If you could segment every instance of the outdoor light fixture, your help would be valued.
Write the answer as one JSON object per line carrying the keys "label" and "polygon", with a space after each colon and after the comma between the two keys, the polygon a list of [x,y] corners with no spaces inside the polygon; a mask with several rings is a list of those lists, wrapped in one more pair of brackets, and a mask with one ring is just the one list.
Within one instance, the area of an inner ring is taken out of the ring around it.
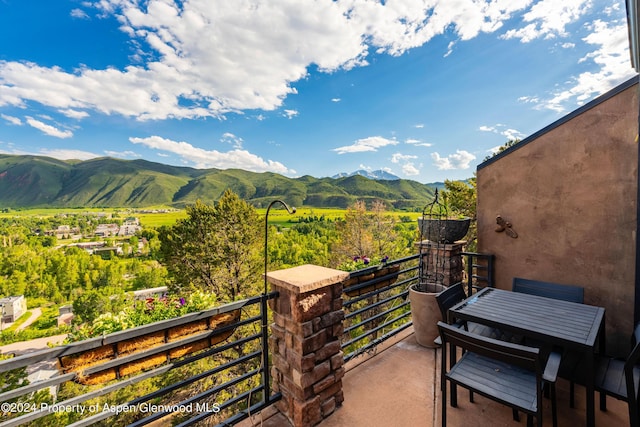
{"label": "outdoor light fixture", "polygon": [[286,209],[289,214],[293,214],[297,211],[295,207],[289,207],[284,201],[280,200],[274,200],[268,205],[265,216],[265,231],[264,254],[264,294],[267,295],[267,279],[268,257],[268,219],[269,213],[271,208],[274,204],[279,203]]}

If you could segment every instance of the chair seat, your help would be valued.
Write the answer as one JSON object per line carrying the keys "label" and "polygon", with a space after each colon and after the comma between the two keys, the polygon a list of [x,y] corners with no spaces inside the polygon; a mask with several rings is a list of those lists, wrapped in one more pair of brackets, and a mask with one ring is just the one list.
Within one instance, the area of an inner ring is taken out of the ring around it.
{"label": "chair seat", "polygon": [[[627,400],[627,389],[624,370],[625,360],[603,356],[598,356],[594,362],[595,368],[594,385],[597,391],[603,391],[607,394],[615,398],[622,400]],[[563,360],[559,374],[562,378],[565,374],[576,383],[582,385],[586,383],[585,379],[587,374],[584,361],[581,359],[577,364],[570,368],[571,360],[567,361],[563,355]],[[636,366],[633,370],[635,389],[637,389],[640,382],[640,367]],[[569,374],[570,370],[574,374]]]}
{"label": "chair seat", "polygon": [[446,375],[451,380],[458,384],[512,407],[516,407],[529,413],[536,413],[538,409],[535,372],[520,368],[509,363],[502,362],[497,360],[470,352],[466,352],[457,363]]}
{"label": "chair seat", "polygon": [[[625,362],[624,360],[608,358],[600,358],[596,366],[595,387],[599,390],[604,390],[608,394],[615,398],[622,400],[627,400],[627,392],[624,368]],[[633,370],[634,383],[637,390],[640,379],[640,367],[636,366]]]}

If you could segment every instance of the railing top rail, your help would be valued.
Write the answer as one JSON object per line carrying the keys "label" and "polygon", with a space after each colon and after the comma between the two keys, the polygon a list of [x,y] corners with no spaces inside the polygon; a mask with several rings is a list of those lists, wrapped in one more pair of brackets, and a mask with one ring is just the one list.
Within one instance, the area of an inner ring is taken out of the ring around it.
{"label": "railing top rail", "polygon": [[261,295],[229,303],[210,309],[184,315],[180,317],[161,321],[109,334],[102,337],[93,338],[22,355],[6,360],[0,361],[0,373],[27,366],[38,362],[71,355],[100,347],[104,345],[113,344],[177,326],[193,322],[213,316],[230,312],[260,302],[264,296],[269,299],[277,297],[277,291],[265,295]]}

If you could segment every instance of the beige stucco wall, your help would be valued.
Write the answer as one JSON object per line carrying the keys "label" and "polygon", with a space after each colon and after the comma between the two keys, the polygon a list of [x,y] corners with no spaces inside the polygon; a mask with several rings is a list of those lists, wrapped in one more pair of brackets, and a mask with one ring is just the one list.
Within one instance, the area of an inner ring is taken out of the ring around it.
{"label": "beige stucco wall", "polygon": [[[635,255],[638,157],[636,137],[638,130],[638,86],[635,84],[611,97],[606,95],[590,104],[589,108],[566,121],[523,141],[518,148],[509,150],[505,155],[479,166],[477,173],[478,195],[478,252],[495,254],[495,271],[496,287],[510,290],[513,276],[583,286],[585,290],[585,303],[606,307],[607,340],[609,349],[623,352],[633,327],[634,305]],[[510,222],[518,235],[516,239],[495,231],[497,214]]]}

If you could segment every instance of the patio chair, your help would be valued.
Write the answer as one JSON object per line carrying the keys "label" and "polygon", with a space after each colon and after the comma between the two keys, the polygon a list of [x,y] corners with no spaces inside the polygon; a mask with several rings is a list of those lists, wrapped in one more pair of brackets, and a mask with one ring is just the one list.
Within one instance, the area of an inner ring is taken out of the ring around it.
{"label": "patio chair", "polygon": [[512,291],[545,297],[577,303],[584,303],[584,288],[577,286],[560,284],[535,280],[514,277],[512,284]]}
{"label": "patio chair", "polygon": [[[584,288],[578,286],[561,284],[514,277],[512,284],[512,291],[561,300],[578,303],[584,303]],[[563,365],[577,361],[581,357],[577,354],[570,353],[562,348],[557,347],[548,350],[562,355]],[[570,369],[561,367],[559,374],[560,378],[571,379],[572,374],[566,372]],[[529,340],[526,340],[527,345],[533,345],[539,347],[544,344]],[[574,408],[574,400],[570,397],[570,407]],[[570,388],[572,391],[575,385],[571,381]],[[573,391],[570,395],[573,396]]]}
{"label": "patio chair", "polygon": [[[436,295],[436,300],[441,312],[442,318],[446,323],[478,335],[506,341],[516,340],[512,334],[506,334],[496,328],[473,322],[469,322],[459,319],[453,320],[449,314],[449,309],[458,303],[464,300],[467,296],[464,290],[463,284],[461,282],[450,286]],[[454,347],[452,347],[450,353],[450,366],[454,366],[456,356]],[[437,345],[442,345],[441,337],[439,335],[433,342]],[[514,420],[518,420],[518,414],[514,410]],[[470,402],[473,402],[473,392],[470,392]]]}
{"label": "patio chair", "polygon": [[[440,321],[438,327],[443,343],[441,356],[442,426],[446,427],[447,381],[451,384],[450,404],[453,408],[457,406],[456,386],[462,387],[510,407],[514,412],[521,411],[527,414],[527,425],[532,427],[535,416],[538,427],[542,427],[542,393],[544,384],[550,384],[553,426],[557,427],[557,415],[555,385],[559,360],[551,356],[545,361],[540,349],[511,343],[477,335]],[[447,343],[453,353],[457,346],[463,350],[461,358],[447,370]]]}
{"label": "patio chair", "polygon": [[596,358],[594,373],[587,373],[583,362],[574,367],[570,391],[570,401],[574,400],[574,383],[584,384],[585,375],[595,375],[594,382],[595,389],[600,393],[600,411],[606,411],[606,395],[611,396],[619,400],[627,402],[631,427],[640,427],[640,368],[638,364],[640,360],[640,323],[635,326],[631,339],[632,350],[626,359],[602,356]]}

